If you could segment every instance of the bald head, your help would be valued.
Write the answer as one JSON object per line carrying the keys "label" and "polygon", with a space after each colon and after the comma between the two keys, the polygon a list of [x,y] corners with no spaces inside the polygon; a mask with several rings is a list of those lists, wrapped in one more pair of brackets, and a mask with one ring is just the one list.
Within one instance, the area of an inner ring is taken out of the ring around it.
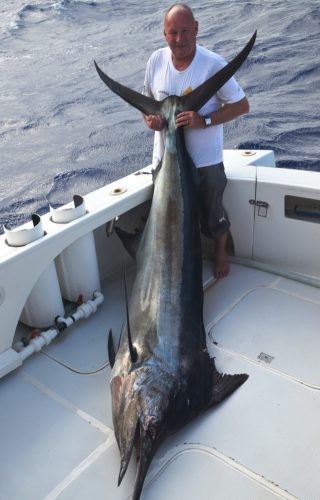
{"label": "bald head", "polygon": [[164,35],[172,54],[172,61],[177,70],[184,70],[190,65],[196,52],[196,38],[198,31],[198,23],[194,18],[192,10],[186,4],[173,4],[166,13],[164,19]]}
{"label": "bald head", "polygon": [[195,22],[195,20],[192,9],[187,5],[185,4],[176,3],[178,4],[173,4],[165,13],[164,20],[164,24],[166,24],[167,20],[172,16],[176,14],[183,13],[189,17],[192,22]]}

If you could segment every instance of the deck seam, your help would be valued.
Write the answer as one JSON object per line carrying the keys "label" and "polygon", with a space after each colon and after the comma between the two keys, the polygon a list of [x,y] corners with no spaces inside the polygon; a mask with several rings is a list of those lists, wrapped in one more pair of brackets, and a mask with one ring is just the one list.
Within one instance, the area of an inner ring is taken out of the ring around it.
{"label": "deck seam", "polygon": [[44,497],[44,500],[54,500],[58,498],[61,494],[64,491],[84,472],[95,462],[97,461],[104,452],[108,450],[109,447],[115,443],[114,436],[109,436],[105,442],[100,444],[94,451],[90,454],[61,481],[49,494]]}
{"label": "deck seam", "polygon": [[63,407],[67,410],[73,413],[108,437],[109,437],[114,435],[113,430],[107,426],[99,420],[93,416],[82,410],[50,388],[28,373],[25,370],[21,369],[20,372],[23,379],[51,399]]}
{"label": "deck seam", "polygon": [[[244,360],[250,363],[263,369],[297,384],[297,385],[301,385],[310,389],[318,391],[320,390],[320,386],[312,384],[302,381],[291,375],[282,371],[265,364],[261,361],[257,361],[242,354],[236,351],[234,351],[223,346],[213,339],[211,335],[212,329],[207,333],[209,338],[214,345],[214,348],[233,356],[236,358]],[[210,351],[210,345],[207,350],[212,354]]]}
{"label": "deck seam", "polygon": [[233,458],[226,455],[219,451],[214,447],[210,447],[200,443],[194,443],[190,442],[178,446],[173,450],[171,450],[158,460],[159,465],[156,471],[147,479],[146,484],[151,485],[161,475],[163,471],[175,461],[180,456],[191,451],[197,451],[208,455],[215,458],[229,467],[245,476],[250,480],[258,484],[268,490],[287,500],[298,500],[298,498],[260,474],[250,469]]}

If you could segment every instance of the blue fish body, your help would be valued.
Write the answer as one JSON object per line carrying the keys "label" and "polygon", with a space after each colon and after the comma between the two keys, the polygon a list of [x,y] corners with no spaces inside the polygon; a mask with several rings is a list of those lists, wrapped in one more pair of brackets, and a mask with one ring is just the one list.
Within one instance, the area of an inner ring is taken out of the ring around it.
{"label": "blue fish body", "polygon": [[[111,381],[112,405],[114,429],[121,456],[119,485],[127,469],[134,445],[137,450],[138,467],[132,499],[139,500],[147,471],[156,449],[166,436],[175,431],[202,412],[221,401],[241,385],[247,378],[247,374],[233,375],[221,375],[207,353],[203,312],[202,259],[193,163],[186,149],[183,128],[176,129],[175,116],[183,110],[198,110],[232,75],[245,60],[255,41],[255,34],[240,54],[223,69],[186,97],[170,96],[160,102],[137,93],[112,80],[95,64],[99,75],[108,86],[128,102],[146,114],[160,114],[166,118],[167,126],[164,156],[154,175],[154,191],[150,213],[136,252],[137,271],[130,300],[128,319],[122,331],[118,350],[115,354],[112,339],[109,343],[109,357],[113,366]],[[121,231],[119,235],[127,248],[132,237]]]}

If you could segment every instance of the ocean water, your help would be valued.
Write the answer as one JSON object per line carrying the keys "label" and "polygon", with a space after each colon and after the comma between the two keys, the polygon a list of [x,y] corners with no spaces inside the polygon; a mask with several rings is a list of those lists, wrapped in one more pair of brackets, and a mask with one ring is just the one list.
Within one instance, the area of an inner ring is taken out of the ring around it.
{"label": "ocean water", "polygon": [[[34,212],[42,213],[48,209],[48,204],[67,203],[74,194],[84,194],[151,163],[152,132],[147,129],[139,113],[110,92],[96,75],[93,59],[113,78],[136,90],[141,90],[146,62],[152,51],[164,45],[162,25],[164,12],[170,4],[157,0],[143,2],[107,0],[5,0],[0,8],[0,230],[3,223],[20,224]],[[320,171],[319,153],[320,41],[320,0],[300,1],[296,0],[206,1],[189,1],[199,22],[198,42],[229,60],[240,51],[256,28],[259,35],[250,57],[236,75],[249,98],[251,109],[249,114],[225,126],[225,148],[274,149],[278,167],[294,168]]]}

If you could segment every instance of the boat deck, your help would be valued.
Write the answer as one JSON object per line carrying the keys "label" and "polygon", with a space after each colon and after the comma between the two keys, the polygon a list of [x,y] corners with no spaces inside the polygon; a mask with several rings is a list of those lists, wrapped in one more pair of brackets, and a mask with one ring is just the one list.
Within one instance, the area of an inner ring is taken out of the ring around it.
{"label": "boat deck", "polygon": [[[320,336],[319,331],[320,289],[265,272],[233,264],[230,275],[224,280],[212,283],[209,262],[204,271],[205,293],[204,317],[208,335],[208,347],[220,371],[230,373],[249,373],[248,381],[219,406],[210,410],[163,443],[152,462],[142,495],[142,500],[185,499],[209,500],[295,498],[307,499],[320,498],[320,437],[319,426],[320,404]],[[135,474],[135,461],[132,460],[122,484],[118,489],[119,454],[112,430],[111,401],[108,381],[111,369],[107,364],[107,336],[110,326],[115,334],[119,332],[124,315],[122,279],[114,277],[104,286],[105,301],[94,316],[72,327],[45,350],[28,359],[22,367],[1,380],[0,389],[1,454],[0,499],[7,500],[89,500],[124,500],[129,499]]]}

